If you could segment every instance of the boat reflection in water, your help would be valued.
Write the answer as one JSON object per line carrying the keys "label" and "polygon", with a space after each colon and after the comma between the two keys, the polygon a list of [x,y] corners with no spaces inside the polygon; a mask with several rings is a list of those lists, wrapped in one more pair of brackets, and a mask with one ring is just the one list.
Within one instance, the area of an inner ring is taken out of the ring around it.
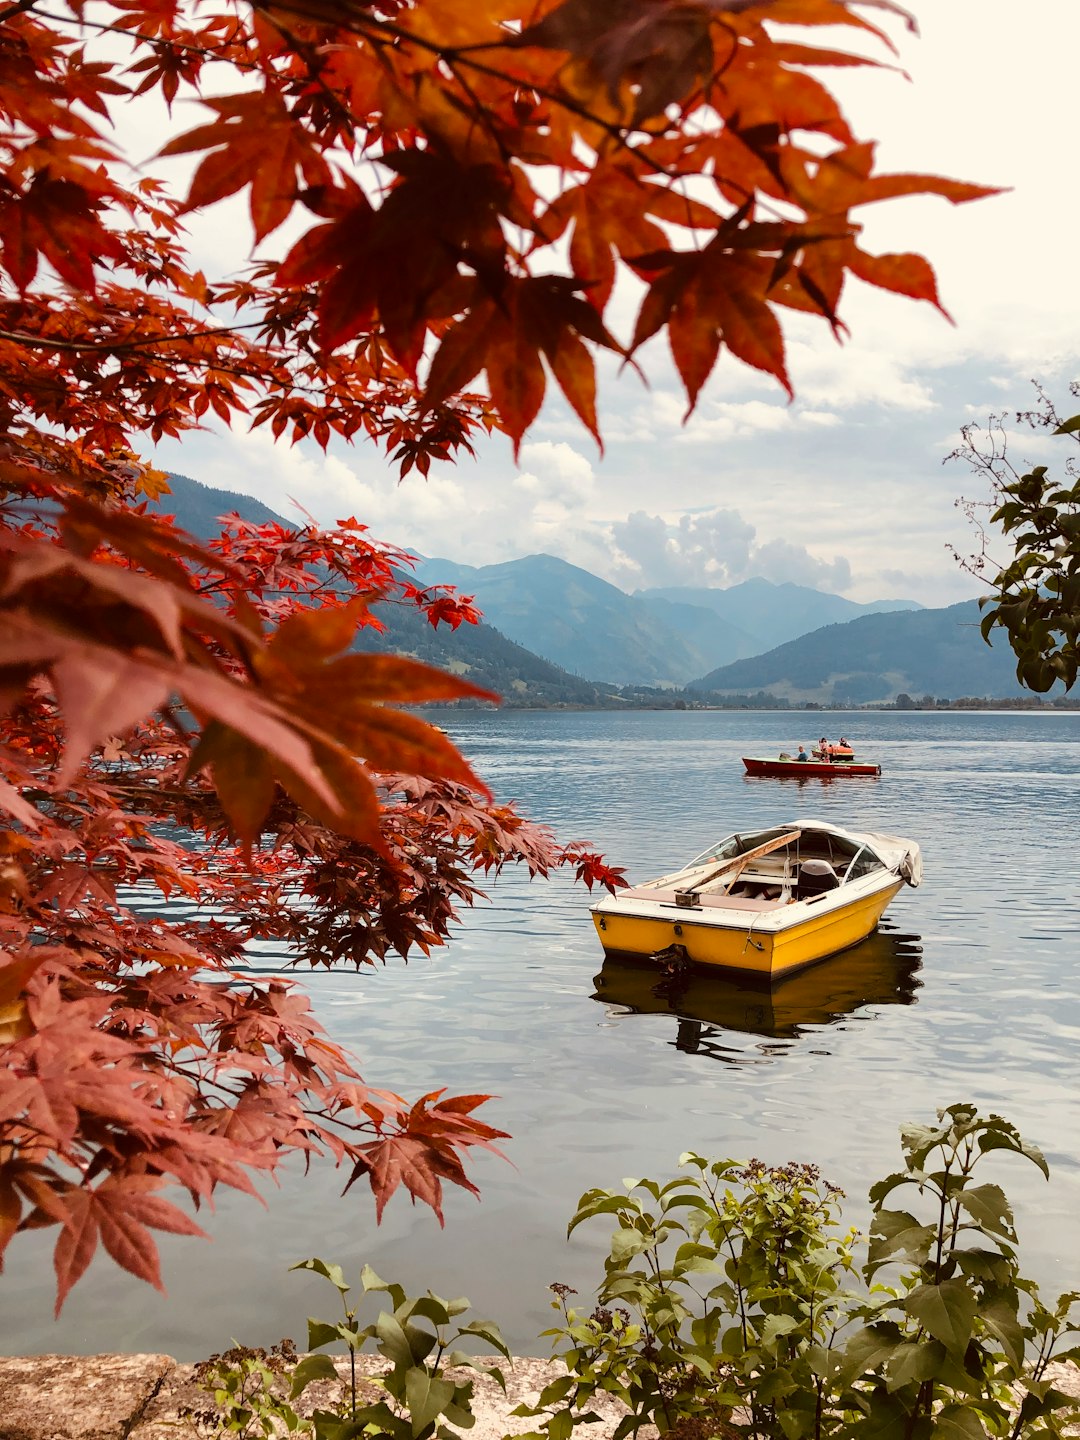
{"label": "boat reflection in water", "polygon": [[760,1046],[751,1057],[729,1045],[725,1031],[788,1041],[800,1037],[806,1028],[832,1025],[867,1005],[914,1005],[920,987],[921,947],[918,936],[882,927],[859,944],[773,985],[754,983],[744,974],[693,967],[658,977],[655,964],[635,963],[633,959],[608,957],[594,981],[596,988],[593,998],[616,1009],[611,1014],[670,1015],[677,1023],[676,1049],[729,1062],[759,1060],[788,1047]]}

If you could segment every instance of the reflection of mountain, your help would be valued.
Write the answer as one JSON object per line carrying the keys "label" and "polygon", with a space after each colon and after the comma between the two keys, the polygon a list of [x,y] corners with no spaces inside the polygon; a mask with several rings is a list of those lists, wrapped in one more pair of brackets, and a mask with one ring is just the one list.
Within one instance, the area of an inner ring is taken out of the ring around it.
{"label": "reflection of mountain", "polygon": [[595,981],[594,1000],[620,1007],[633,1014],[670,1015],[679,1023],[675,1048],[722,1059],[734,1058],[722,1039],[724,1030],[776,1038],[797,1038],[806,1026],[830,1025],[865,1005],[914,1004],[921,982],[916,975],[921,967],[919,937],[882,929],[851,949],[811,967],[769,988],[732,974],[713,974],[701,969],[676,977],[663,976],[654,966],[607,959]]}

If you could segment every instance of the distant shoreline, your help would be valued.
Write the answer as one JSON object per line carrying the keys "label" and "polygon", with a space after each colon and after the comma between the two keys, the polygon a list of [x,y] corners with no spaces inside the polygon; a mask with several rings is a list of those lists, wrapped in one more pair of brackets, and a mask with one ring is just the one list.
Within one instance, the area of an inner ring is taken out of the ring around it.
{"label": "distant shoreline", "polygon": [[797,702],[764,704],[748,703],[698,703],[681,697],[666,703],[662,700],[618,700],[604,704],[562,702],[528,704],[508,698],[500,705],[481,703],[432,703],[411,707],[422,711],[448,713],[513,712],[624,713],[634,711],[652,712],[797,714],[926,713],[1025,713],[1048,714],[1080,712],[1080,698],[1043,701],[1037,697],[980,699],[967,697],[951,701],[943,699],[932,704],[914,703],[901,706],[885,703],[854,705]]}

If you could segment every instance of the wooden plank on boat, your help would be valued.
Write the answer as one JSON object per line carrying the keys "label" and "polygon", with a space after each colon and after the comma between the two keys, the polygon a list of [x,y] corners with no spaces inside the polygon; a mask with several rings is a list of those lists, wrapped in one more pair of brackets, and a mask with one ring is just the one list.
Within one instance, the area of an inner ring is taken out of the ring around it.
{"label": "wooden plank on boat", "polygon": [[726,876],[732,871],[732,879],[743,870],[751,862],[776,850],[784,848],[800,839],[803,832],[799,829],[783,834],[740,855],[731,857],[688,889],[694,891],[698,891],[722,876]]}

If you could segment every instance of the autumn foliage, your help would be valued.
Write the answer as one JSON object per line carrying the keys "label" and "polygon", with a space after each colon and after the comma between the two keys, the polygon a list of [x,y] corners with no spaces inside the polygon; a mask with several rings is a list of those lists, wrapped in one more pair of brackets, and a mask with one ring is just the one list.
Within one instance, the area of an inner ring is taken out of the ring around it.
{"label": "autumn foliage", "polygon": [[[482,875],[519,862],[538,875],[567,864],[588,884],[620,881],[587,847],[565,846],[491,797],[444,734],[403,705],[477,696],[470,684],[405,659],[363,653],[376,601],[420,606],[435,625],[476,619],[468,600],[410,583],[407,557],[374,543],[356,520],[329,530],[231,524],[211,546],[196,545],[147,504],[168,489],[150,463],[155,442],[212,422],[263,425],[282,441],[382,445],[402,475],[451,458],[497,426],[519,444],[552,381],[595,437],[597,354],[625,362],[663,331],[692,406],[723,349],[789,388],[780,318],[786,309],[816,314],[839,335],[846,276],[939,305],[932,272],[920,256],[863,251],[853,211],[898,195],[933,193],[961,202],[989,192],[960,182],[875,172],[873,146],[856,138],[819,71],[878,62],[858,46],[890,46],[880,26],[904,15],[890,0],[207,0],[12,0],[0,6],[0,801],[8,822],[0,837],[0,1248],[22,1229],[54,1225],[59,1304],[101,1244],[120,1265],[159,1284],[153,1229],[196,1232],[169,1190],[206,1202],[221,1183],[246,1189],[286,1153],[329,1154],[384,1201],[400,1185],[438,1210],[443,1181],[469,1186],[462,1154],[500,1137],[474,1114],[482,1097],[431,1094],[411,1103],[368,1088],[289,983],[235,972],[247,941],[276,938],[307,964],[363,963],[440,944]],[[234,196],[247,203],[257,251],[222,255],[221,278],[198,272],[184,253],[184,218]],[[164,165],[188,157],[180,194],[128,163],[143,106],[172,115]],[[631,333],[617,338],[607,319],[620,275],[640,297]],[[193,901],[211,919],[178,921],[130,899],[132,893]],[[822,26],[848,31],[854,52],[818,42]]]}

